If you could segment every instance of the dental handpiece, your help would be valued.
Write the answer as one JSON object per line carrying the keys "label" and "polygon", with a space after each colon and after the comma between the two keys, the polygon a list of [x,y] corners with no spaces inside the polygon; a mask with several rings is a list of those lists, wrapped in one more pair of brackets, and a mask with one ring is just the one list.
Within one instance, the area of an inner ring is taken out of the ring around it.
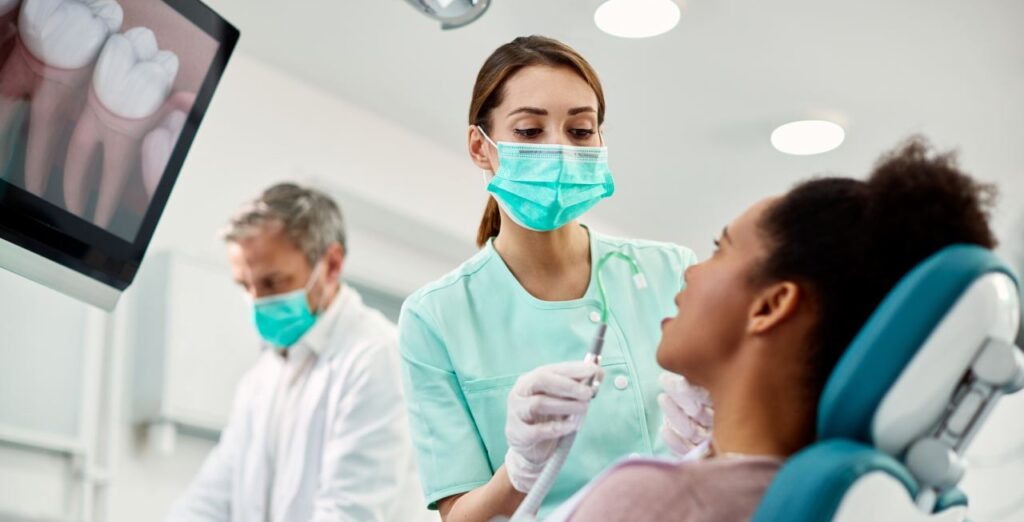
{"label": "dental handpiece", "polygon": [[[592,362],[597,365],[600,365],[602,351],[603,351],[604,338],[607,327],[607,323],[602,322],[599,326],[591,348],[585,356],[584,362]],[[596,397],[601,381],[597,374],[588,379],[586,383],[592,390],[592,397]]]}

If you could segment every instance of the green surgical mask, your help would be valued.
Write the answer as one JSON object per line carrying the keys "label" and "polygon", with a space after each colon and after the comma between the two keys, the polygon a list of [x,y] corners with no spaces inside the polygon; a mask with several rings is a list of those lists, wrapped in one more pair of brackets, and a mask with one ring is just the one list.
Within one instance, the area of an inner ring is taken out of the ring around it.
{"label": "green surgical mask", "polygon": [[479,126],[484,138],[498,150],[499,168],[486,187],[510,218],[525,228],[537,231],[548,231],[557,229],[582,215],[603,199],[611,196],[616,188],[608,164],[607,147],[583,147],[552,144],[540,144],[505,142],[494,143]]}
{"label": "green surgical mask", "polygon": [[252,310],[254,323],[260,336],[268,342],[280,348],[288,348],[301,338],[316,322],[316,316],[309,307],[308,300],[308,292],[314,281],[321,265],[319,264],[313,270],[305,287],[289,292],[260,298],[252,300]]}

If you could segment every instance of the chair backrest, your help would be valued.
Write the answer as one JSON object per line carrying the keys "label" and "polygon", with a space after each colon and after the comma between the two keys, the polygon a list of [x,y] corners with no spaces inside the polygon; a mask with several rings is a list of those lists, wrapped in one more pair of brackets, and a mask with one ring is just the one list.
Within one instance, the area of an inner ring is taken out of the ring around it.
{"label": "chair backrest", "polygon": [[790,459],[770,486],[754,520],[914,520],[956,520],[963,517],[954,507],[966,505],[966,497],[955,487],[963,472],[962,454],[1000,396],[1024,388],[1024,355],[1014,344],[1021,323],[1020,294],[1015,273],[988,249],[958,244],[929,257],[899,281],[873,313],[839,361],[825,387],[818,407],[818,442]]}

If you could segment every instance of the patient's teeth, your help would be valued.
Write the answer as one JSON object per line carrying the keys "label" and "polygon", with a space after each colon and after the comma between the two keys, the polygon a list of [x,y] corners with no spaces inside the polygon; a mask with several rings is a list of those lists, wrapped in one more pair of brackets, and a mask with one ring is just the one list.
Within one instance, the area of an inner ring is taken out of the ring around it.
{"label": "patient's teeth", "polygon": [[174,53],[166,50],[159,50],[154,33],[146,27],[135,27],[122,34],[112,35],[100,54],[93,79],[95,92],[100,101],[111,111],[125,118],[143,118],[155,113],[167,98],[178,70],[178,59]]}
{"label": "patient's teeth", "polygon": [[93,61],[110,34],[119,30],[123,19],[123,11],[115,0],[25,0],[19,16],[19,31],[26,48],[39,59],[50,66],[68,69],[84,67]]}

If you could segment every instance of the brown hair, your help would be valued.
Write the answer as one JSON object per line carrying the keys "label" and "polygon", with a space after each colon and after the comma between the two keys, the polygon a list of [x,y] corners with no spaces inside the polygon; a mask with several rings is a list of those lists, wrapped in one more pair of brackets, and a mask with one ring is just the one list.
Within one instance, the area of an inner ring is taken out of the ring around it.
{"label": "brown hair", "polygon": [[[492,109],[502,103],[504,83],[523,67],[538,65],[569,67],[579,74],[595,92],[598,102],[597,114],[599,126],[604,121],[605,105],[603,90],[595,70],[580,54],[566,44],[550,38],[539,36],[518,37],[499,47],[490,55],[481,68],[474,85],[468,120],[471,125],[478,125],[489,133]],[[491,196],[487,203],[477,236],[477,244],[480,248],[492,237],[496,236],[500,229],[500,215],[496,201]]]}

